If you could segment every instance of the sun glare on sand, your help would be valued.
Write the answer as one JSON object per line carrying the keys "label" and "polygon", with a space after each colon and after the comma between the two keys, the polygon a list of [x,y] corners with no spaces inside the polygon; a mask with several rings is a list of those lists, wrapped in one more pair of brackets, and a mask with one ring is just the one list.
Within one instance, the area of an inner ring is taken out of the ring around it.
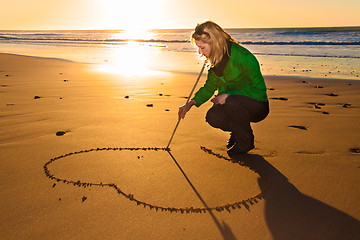
{"label": "sun glare on sand", "polygon": [[[111,51],[111,53],[107,62],[98,66],[97,70],[103,72],[114,74],[118,74],[127,77],[144,77],[149,76],[160,75],[164,74],[164,72],[153,70],[151,68],[151,64],[154,60],[154,56],[156,55],[156,50],[144,44],[140,43],[130,40],[124,44],[114,47]],[[140,32],[136,34],[141,34]]]}

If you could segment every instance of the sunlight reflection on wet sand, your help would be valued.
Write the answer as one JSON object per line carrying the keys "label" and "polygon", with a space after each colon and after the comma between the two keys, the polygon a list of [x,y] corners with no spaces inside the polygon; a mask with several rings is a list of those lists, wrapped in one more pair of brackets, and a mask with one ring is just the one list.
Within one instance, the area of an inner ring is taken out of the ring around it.
{"label": "sunlight reflection on wet sand", "polygon": [[113,49],[108,61],[104,64],[98,65],[96,69],[98,71],[118,74],[126,76],[148,76],[161,75],[165,73],[161,71],[152,70],[151,67],[152,62],[157,53],[155,50],[150,47],[140,43],[134,41],[130,41],[123,45]]}

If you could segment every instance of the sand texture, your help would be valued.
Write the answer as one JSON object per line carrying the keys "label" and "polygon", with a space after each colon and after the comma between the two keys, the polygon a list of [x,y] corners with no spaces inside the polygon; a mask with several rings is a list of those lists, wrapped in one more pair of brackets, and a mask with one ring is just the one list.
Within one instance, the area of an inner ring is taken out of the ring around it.
{"label": "sand texture", "polygon": [[[203,118],[211,105],[210,101],[199,108],[194,107],[180,123],[168,152],[166,147],[176,123],[178,107],[184,104],[197,76],[193,74],[169,73],[147,77],[132,77],[96,72],[93,65],[70,62],[62,60],[0,54],[0,223],[0,239],[266,239],[360,239],[360,128],[360,81],[282,77],[266,77],[271,113],[264,121],[252,125],[255,136],[255,149],[244,155],[227,156],[225,145],[229,134],[210,127]],[[205,82],[205,72],[198,87]]]}

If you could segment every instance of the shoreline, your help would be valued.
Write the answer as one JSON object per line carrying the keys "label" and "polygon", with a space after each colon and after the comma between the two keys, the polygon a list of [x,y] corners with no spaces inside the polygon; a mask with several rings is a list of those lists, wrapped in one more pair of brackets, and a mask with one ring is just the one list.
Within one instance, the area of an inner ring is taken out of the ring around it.
{"label": "shoreline", "polygon": [[[263,74],[264,78],[267,79],[290,79],[299,80],[303,78],[309,80],[319,81],[323,80],[330,81],[328,80],[341,81],[351,81],[351,82],[355,81],[360,81],[360,78],[359,80],[355,79],[342,78],[318,77],[305,76],[297,75],[278,75],[268,74],[270,75]],[[82,64],[89,65],[100,65],[97,63],[79,62],[68,59],[63,58],[47,57],[20,54],[12,53],[6,53],[0,52],[0,55],[10,55],[22,57],[35,58],[51,60],[57,60],[67,62]],[[195,75],[199,73],[193,72],[189,72],[185,71],[183,72],[175,70],[171,70],[165,71],[166,70],[161,70],[159,71],[166,72],[176,74],[191,74]],[[113,73],[108,73],[111,74],[115,74]],[[206,74],[205,72],[204,75]]]}
{"label": "shoreline", "polygon": [[58,60],[66,62],[70,62],[83,64],[87,64],[88,63],[75,62],[71,60],[63,58],[47,57],[38,56],[28,55],[12,53],[6,53],[0,52],[0,55],[5,55],[16,56],[28,58],[37,58],[47,60]]}

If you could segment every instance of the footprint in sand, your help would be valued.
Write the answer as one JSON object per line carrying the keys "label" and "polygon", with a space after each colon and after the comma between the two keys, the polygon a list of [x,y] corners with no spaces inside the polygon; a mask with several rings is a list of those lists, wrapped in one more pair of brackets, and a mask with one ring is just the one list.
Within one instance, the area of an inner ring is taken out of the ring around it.
{"label": "footprint in sand", "polygon": [[314,105],[312,106],[316,109],[321,109],[322,106],[326,106],[325,105],[324,103],[308,102],[306,103],[312,105]]}
{"label": "footprint in sand", "polygon": [[306,102],[307,104],[316,105],[314,104],[319,105],[326,105],[322,103],[310,102]]}
{"label": "footprint in sand", "polygon": [[360,153],[360,148],[353,148],[349,149],[351,152],[356,153]]}
{"label": "footprint in sand", "polygon": [[70,131],[58,131],[56,134],[56,136],[62,136],[68,133]]}
{"label": "footprint in sand", "polygon": [[281,97],[274,97],[270,99],[276,100],[287,101],[288,99],[289,98]]}
{"label": "footprint in sand", "polygon": [[308,130],[307,127],[303,126],[294,125],[290,125],[287,127],[295,128],[303,130]]}

